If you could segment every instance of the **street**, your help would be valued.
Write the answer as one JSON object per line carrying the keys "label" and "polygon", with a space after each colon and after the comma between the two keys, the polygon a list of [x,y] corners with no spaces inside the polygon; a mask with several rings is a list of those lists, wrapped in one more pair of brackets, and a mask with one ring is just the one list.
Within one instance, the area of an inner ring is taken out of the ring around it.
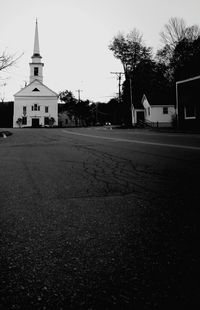
{"label": "street", "polygon": [[199,207],[200,189],[199,185],[200,163],[200,134],[169,133],[131,129],[116,129],[110,130],[103,127],[91,128],[35,129],[8,129],[13,134],[5,139],[0,138],[0,204],[1,294],[0,305],[1,309],[86,309],[90,310],[119,309],[174,309],[181,306],[190,309],[199,306],[199,257],[198,253],[199,241]]}

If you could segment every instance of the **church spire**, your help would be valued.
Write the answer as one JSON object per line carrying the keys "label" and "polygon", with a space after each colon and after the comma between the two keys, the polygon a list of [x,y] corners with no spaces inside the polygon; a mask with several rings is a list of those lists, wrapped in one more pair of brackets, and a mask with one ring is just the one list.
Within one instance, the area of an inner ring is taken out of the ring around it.
{"label": "church spire", "polygon": [[39,46],[39,42],[38,29],[38,23],[36,18],[35,32],[34,43],[33,57],[34,56],[40,56]]}
{"label": "church spire", "polygon": [[32,61],[30,64],[30,82],[34,81],[36,79],[40,81],[41,82],[43,82],[43,68],[44,64],[41,61],[42,57],[40,55],[39,44],[38,27],[38,23],[36,18],[35,32],[34,41],[34,48],[33,52]]}

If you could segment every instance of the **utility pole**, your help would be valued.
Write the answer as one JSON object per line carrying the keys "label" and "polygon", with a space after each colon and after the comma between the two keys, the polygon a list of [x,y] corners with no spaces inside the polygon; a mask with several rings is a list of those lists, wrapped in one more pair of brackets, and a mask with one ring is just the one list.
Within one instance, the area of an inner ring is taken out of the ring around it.
{"label": "utility pole", "polygon": [[133,97],[132,93],[133,95],[132,88],[132,79],[130,75],[130,99],[131,105],[130,110],[131,108],[131,122],[133,125]]}
{"label": "utility pole", "polygon": [[95,105],[96,107],[96,112],[95,110],[96,114],[96,125],[98,122],[98,101]]}
{"label": "utility pole", "polygon": [[80,92],[84,91],[80,89],[79,89],[75,91],[79,92],[78,93],[78,100],[80,103]]}
{"label": "utility pole", "polygon": [[115,74],[117,76],[118,82],[118,90],[119,88],[118,93],[118,100],[120,103],[121,97],[121,83],[122,75],[126,73],[120,72],[110,72],[111,74]]}

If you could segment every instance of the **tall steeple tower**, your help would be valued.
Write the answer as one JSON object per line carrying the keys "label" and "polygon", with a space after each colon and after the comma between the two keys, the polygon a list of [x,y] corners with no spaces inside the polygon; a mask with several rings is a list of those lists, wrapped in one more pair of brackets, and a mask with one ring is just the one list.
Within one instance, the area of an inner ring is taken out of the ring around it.
{"label": "tall steeple tower", "polygon": [[50,89],[50,88],[43,84],[43,67],[44,65],[41,60],[42,58],[40,54],[39,42],[38,29],[38,23],[36,19],[33,50],[33,54],[31,58],[30,67],[30,83],[23,88],[14,95],[14,104],[13,123],[13,127],[18,127],[18,122],[19,118],[22,118],[22,127],[39,127],[44,126],[46,127],[50,125],[50,119],[53,118],[55,119],[55,125],[58,125],[58,94]]}
{"label": "tall steeple tower", "polygon": [[30,83],[34,80],[36,79],[43,83],[43,68],[44,64],[41,61],[42,57],[40,55],[39,44],[38,27],[38,23],[36,18],[35,32],[34,43],[33,57],[32,55],[31,59],[32,57],[32,62],[28,65],[30,65]]}

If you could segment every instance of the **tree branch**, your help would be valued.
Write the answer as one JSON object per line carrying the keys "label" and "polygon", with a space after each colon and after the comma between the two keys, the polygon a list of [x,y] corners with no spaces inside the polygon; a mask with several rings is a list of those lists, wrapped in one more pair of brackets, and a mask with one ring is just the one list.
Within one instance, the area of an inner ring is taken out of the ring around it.
{"label": "tree branch", "polygon": [[6,52],[6,51],[2,51],[4,52],[0,55],[0,71],[7,69],[7,68],[12,66],[16,64],[17,61],[21,58],[23,54],[20,54],[22,55],[16,57],[15,53],[14,55],[11,55]]}

